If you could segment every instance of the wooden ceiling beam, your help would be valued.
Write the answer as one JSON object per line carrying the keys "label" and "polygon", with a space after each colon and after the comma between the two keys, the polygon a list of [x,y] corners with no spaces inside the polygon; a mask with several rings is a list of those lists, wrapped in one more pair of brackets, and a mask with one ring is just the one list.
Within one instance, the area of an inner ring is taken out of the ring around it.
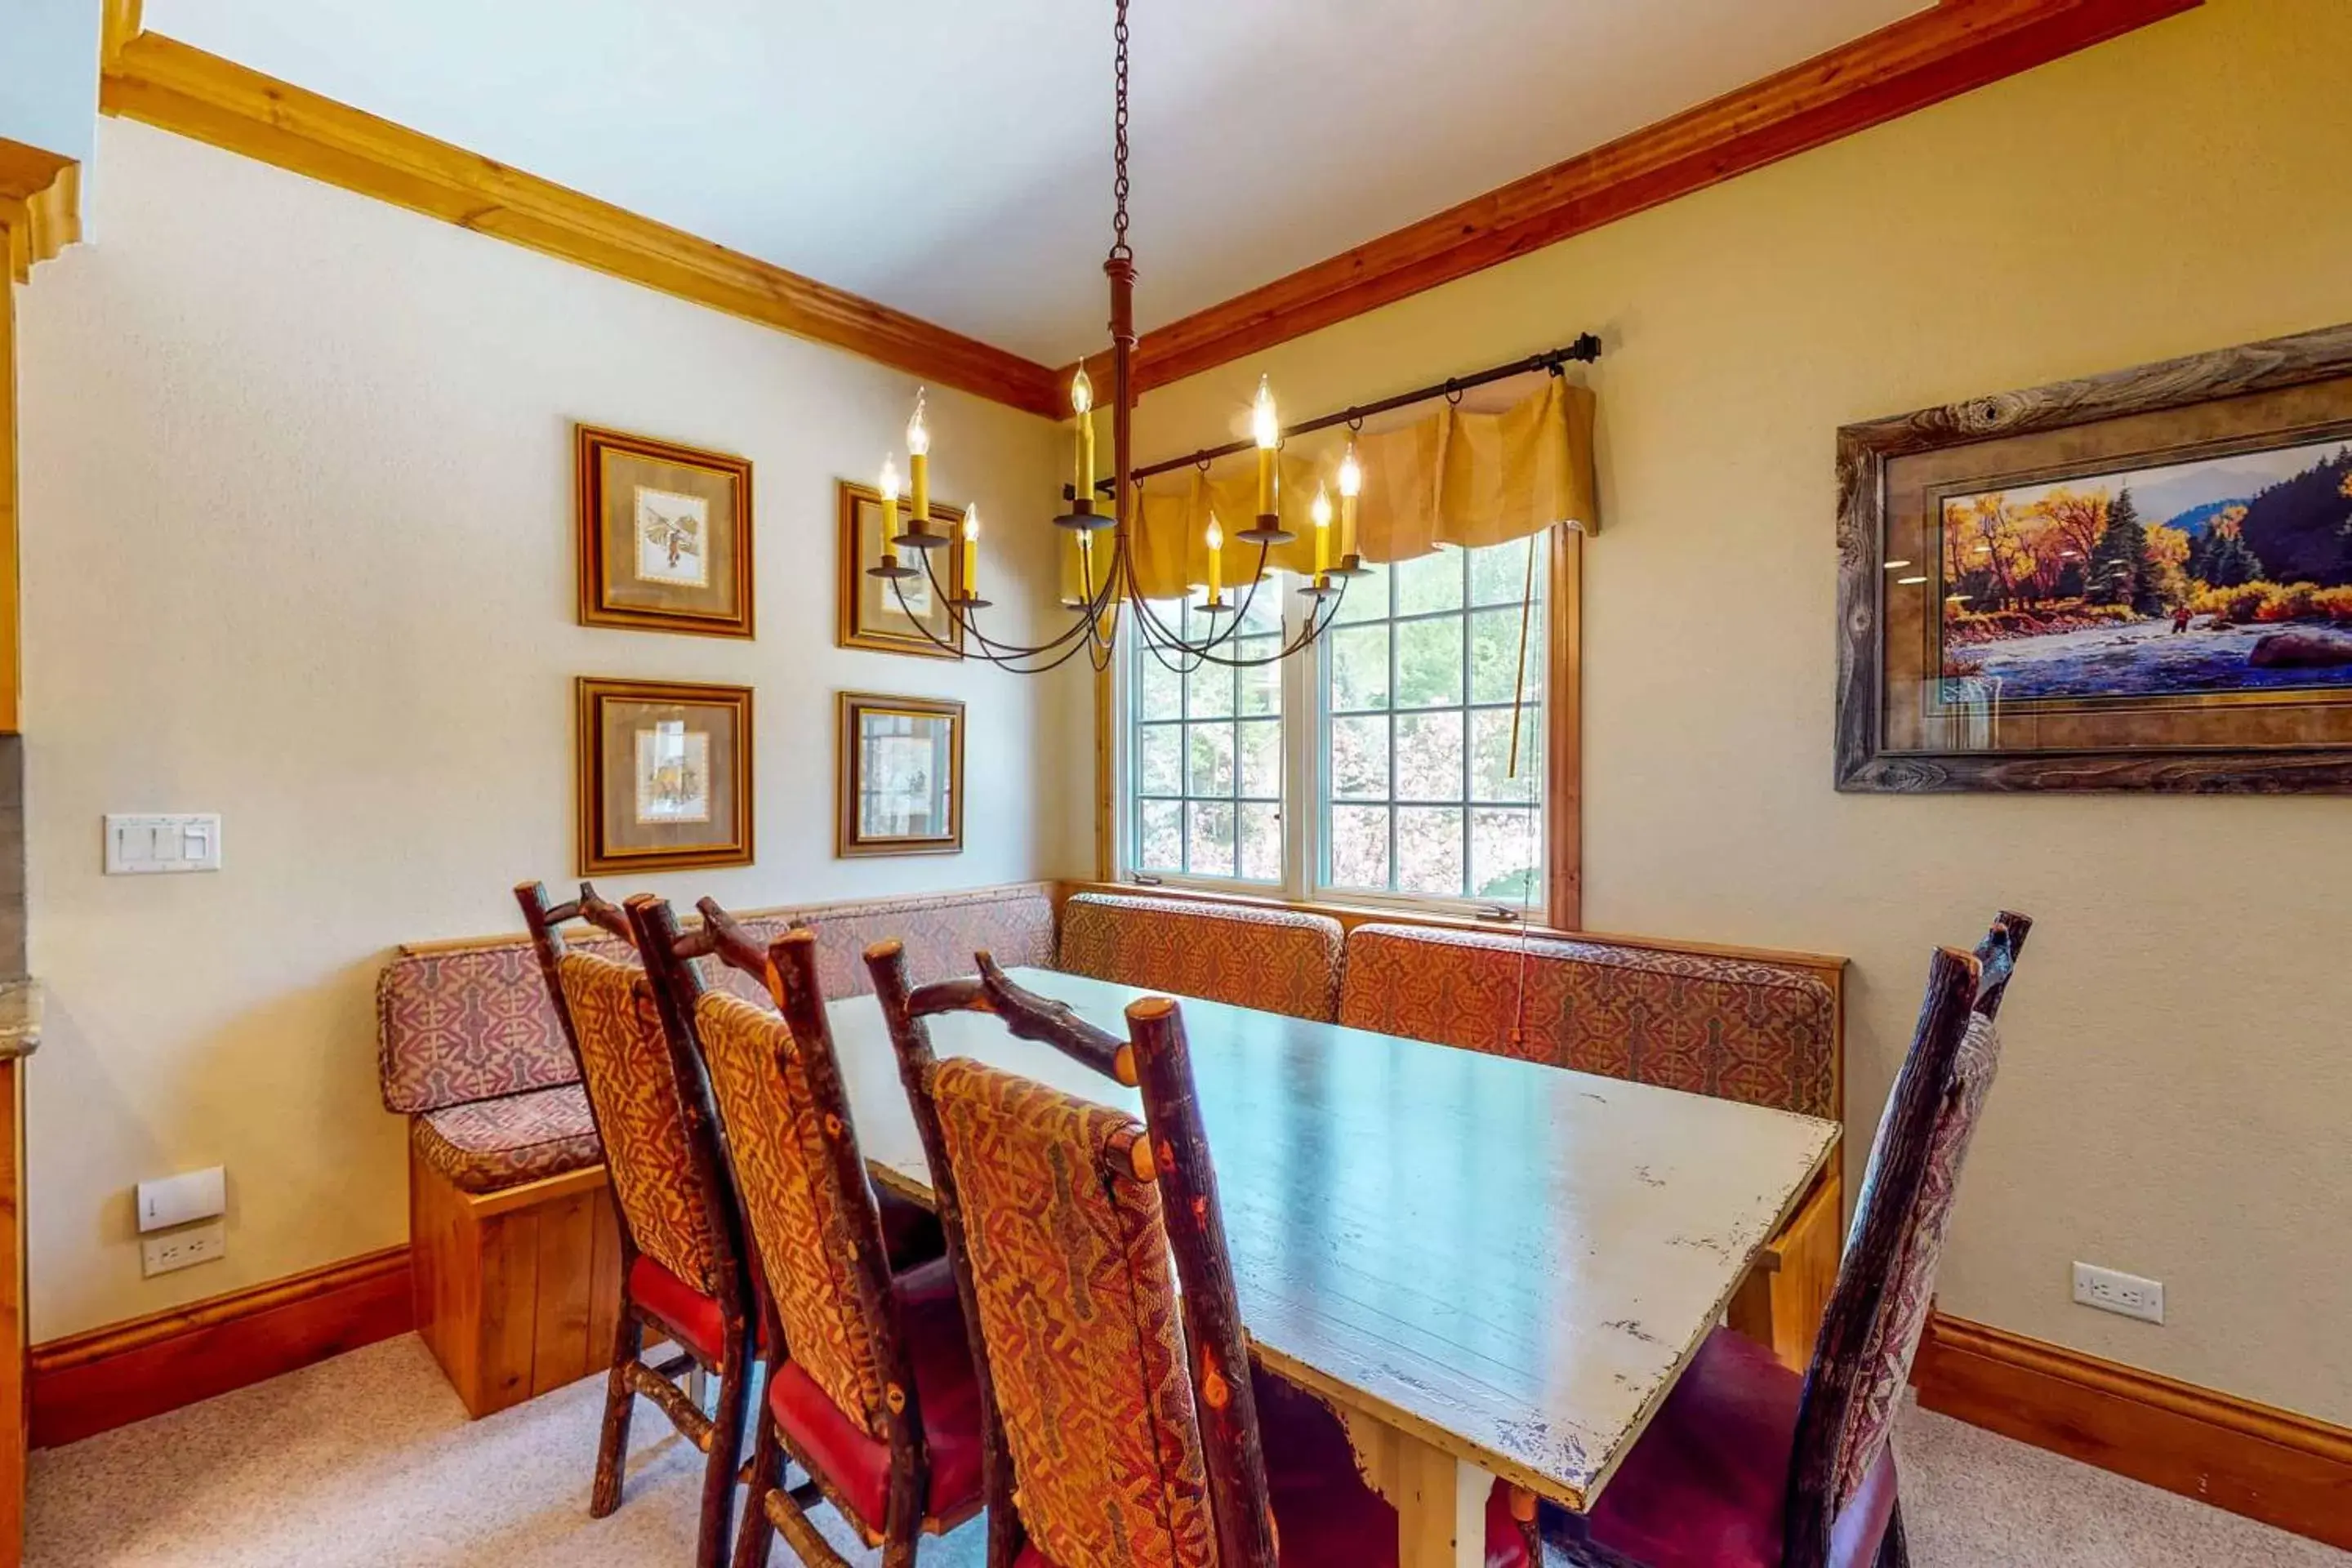
{"label": "wooden ceiling beam", "polygon": [[1183,379],[1874,126],[2200,5],[2203,0],[1942,0],[1939,4],[1766,79],[1234,298],[1141,334],[1135,372],[1139,391]]}
{"label": "wooden ceiling beam", "polygon": [[112,6],[101,89],[103,110],[882,363],[915,376],[1052,418],[1065,412],[1057,375],[1048,367],[535,176],[154,33],[115,36],[136,24],[136,7],[120,0]]}

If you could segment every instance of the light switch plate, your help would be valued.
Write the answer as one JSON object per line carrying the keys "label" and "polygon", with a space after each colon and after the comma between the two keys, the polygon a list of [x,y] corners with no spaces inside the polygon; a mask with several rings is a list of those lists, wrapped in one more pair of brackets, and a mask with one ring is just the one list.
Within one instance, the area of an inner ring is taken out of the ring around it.
{"label": "light switch plate", "polygon": [[104,870],[107,875],[152,874],[218,870],[221,867],[222,819],[219,814],[109,814],[105,816]]}
{"label": "light switch plate", "polygon": [[215,1166],[137,1184],[136,1195],[138,1227],[142,1233],[159,1231],[199,1220],[221,1216],[225,1212],[225,1167]]}

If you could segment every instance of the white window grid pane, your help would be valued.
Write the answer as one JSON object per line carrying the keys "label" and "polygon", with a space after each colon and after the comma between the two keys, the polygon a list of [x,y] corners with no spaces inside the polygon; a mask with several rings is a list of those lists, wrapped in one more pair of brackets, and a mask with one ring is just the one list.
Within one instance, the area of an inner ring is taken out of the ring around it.
{"label": "white window grid pane", "polygon": [[[1477,616],[1495,625],[1496,602],[1474,603],[1472,551],[1448,550],[1462,584],[1456,608],[1398,615],[1397,573],[1390,569],[1350,585],[1352,593],[1372,588],[1380,596],[1380,616],[1363,615],[1350,624],[1388,628],[1388,687],[1383,706],[1334,709],[1330,648],[1320,650],[1316,679],[1318,768],[1312,783],[1317,803],[1316,881],[1318,889],[1404,897],[1445,897],[1405,889],[1410,879],[1400,859],[1398,807],[1424,812],[1431,806],[1459,813],[1460,849],[1445,858],[1462,867],[1452,898],[1461,901],[1481,900],[1473,835],[1482,819],[1491,826],[1500,810],[1524,814],[1534,838],[1535,872],[1517,903],[1536,903],[1548,848],[1543,822],[1541,649],[1547,628],[1541,587],[1527,616],[1527,665],[1538,672],[1519,715],[1518,778],[1528,786],[1510,798],[1495,799],[1476,792],[1478,715],[1510,715],[1511,700],[1474,700],[1471,637]],[[1451,702],[1408,707],[1403,703],[1402,626],[1451,622],[1458,651],[1457,686]],[[1421,730],[1439,729],[1449,717],[1462,727],[1458,791],[1443,800],[1403,795],[1399,789],[1401,721]],[[1339,882],[1334,876],[1332,815],[1336,808],[1385,807],[1388,838],[1385,884],[1365,887]],[[1386,796],[1360,794],[1340,797],[1334,787],[1333,720],[1383,720],[1388,733]],[[1540,578],[1544,569],[1538,540],[1491,548],[1511,553],[1512,565],[1526,562],[1528,550],[1538,552],[1533,569]],[[1490,584],[1497,569],[1492,560],[1481,563]]]}
{"label": "white window grid pane", "polygon": [[[1281,723],[1280,717],[1249,719],[1242,717],[1242,670],[1205,662],[1182,681],[1183,700],[1173,716],[1145,720],[1139,702],[1128,702],[1129,739],[1125,765],[1129,859],[1137,870],[1219,880],[1265,880],[1243,877],[1242,805],[1267,805],[1280,812],[1280,795],[1245,788],[1241,762],[1246,724]],[[1182,601],[1155,601],[1155,613],[1185,640],[1208,637],[1223,622],[1201,613],[1197,595]],[[1159,788],[1147,795],[1142,761],[1146,735],[1172,737],[1178,761],[1175,789]],[[1176,864],[1157,864],[1146,858],[1146,806],[1177,811]],[[1201,863],[1194,826],[1204,806],[1214,819],[1234,824],[1232,862]],[[1216,731],[1232,742],[1226,765],[1213,770],[1224,789],[1208,789],[1194,764],[1193,740],[1197,734],[1213,745]],[[1138,689],[1148,668],[1165,677],[1162,656],[1148,647],[1139,628],[1130,625],[1126,634],[1132,639],[1129,691]],[[1164,660],[1186,670],[1194,661],[1170,651]],[[1276,582],[1261,585],[1260,596],[1280,591]],[[1247,651],[1228,647],[1224,651],[1232,658]],[[1213,693],[1197,690],[1213,682],[1218,684]]]}

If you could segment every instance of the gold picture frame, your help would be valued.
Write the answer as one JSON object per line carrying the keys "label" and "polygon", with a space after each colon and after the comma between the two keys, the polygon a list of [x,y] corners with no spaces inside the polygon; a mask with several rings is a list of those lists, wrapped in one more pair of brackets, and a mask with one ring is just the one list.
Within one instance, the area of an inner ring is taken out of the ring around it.
{"label": "gold picture frame", "polygon": [[836,857],[961,853],[963,847],[964,746],[965,703],[956,700],[844,691],[837,698],[838,789]]}
{"label": "gold picture frame", "polygon": [[575,680],[578,852],[580,875],[748,865],[754,859],[753,692],[746,687],[582,676]]}
{"label": "gold picture frame", "polygon": [[[838,578],[837,647],[952,659],[962,658],[963,629],[935,590],[929,574],[902,580],[900,585],[909,603],[924,606],[919,616],[905,614],[890,581],[866,574],[881,556],[881,495],[875,488],[847,479],[837,482]],[[953,542],[932,552],[931,569],[945,584],[950,596],[963,592],[961,537],[964,509],[933,500],[929,512],[931,527]],[[908,567],[923,568],[919,552],[901,551],[900,561]]]}
{"label": "gold picture frame", "polygon": [[744,638],[754,637],[752,466],[748,459],[581,424],[575,427],[579,621],[585,626]]}

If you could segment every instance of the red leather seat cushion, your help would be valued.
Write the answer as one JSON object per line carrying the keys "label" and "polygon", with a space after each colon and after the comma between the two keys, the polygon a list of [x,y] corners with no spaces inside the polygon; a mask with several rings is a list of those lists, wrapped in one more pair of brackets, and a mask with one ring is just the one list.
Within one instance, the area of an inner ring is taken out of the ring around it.
{"label": "red leather seat cushion", "polygon": [[726,1359],[725,1332],[722,1315],[717,1300],[694,1289],[649,1256],[640,1255],[634,1262],[627,1281],[629,1298],[656,1319],[682,1346],[691,1349],[710,1364],[719,1364]]}
{"label": "red leather seat cushion", "polygon": [[[1651,1568],[1778,1568],[1782,1557],[1784,1514],[1802,1380],[1780,1363],[1769,1349],[1727,1329],[1712,1333],[1602,1495],[1585,1525],[1593,1542]],[[1874,1561],[1896,1493],[1891,1448],[1884,1453],[1834,1529],[1831,1568],[1864,1568]]]}
{"label": "red leather seat cushion", "polygon": [[[955,1283],[943,1258],[898,1277],[895,1282],[929,1458],[927,1515],[950,1523],[979,1507],[982,1489],[982,1404]],[[797,1454],[815,1466],[872,1530],[883,1527],[887,1508],[890,1449],[842,1412],[803,1369],[787,1359],[771,1379],[768,1398],[772,1414]]]}
{"label": "red leather seat cushion", "polygon": [[[1254,1366],[1254,1385],[1283,1568],[1395,1568],[1399,1555],[1397,1512],[1360,1478],[1345,1429],[1335,1415],[1311,1395]],[[1507,1489],[1498,1482],[1490,1492],[1486,1518],[1486,1568],[1540,1568],[1530,1561],[1522,1533],[1509,1516]],[[1032,1544],[1015,1559],[1015,1568],[1058,1568]]]}

